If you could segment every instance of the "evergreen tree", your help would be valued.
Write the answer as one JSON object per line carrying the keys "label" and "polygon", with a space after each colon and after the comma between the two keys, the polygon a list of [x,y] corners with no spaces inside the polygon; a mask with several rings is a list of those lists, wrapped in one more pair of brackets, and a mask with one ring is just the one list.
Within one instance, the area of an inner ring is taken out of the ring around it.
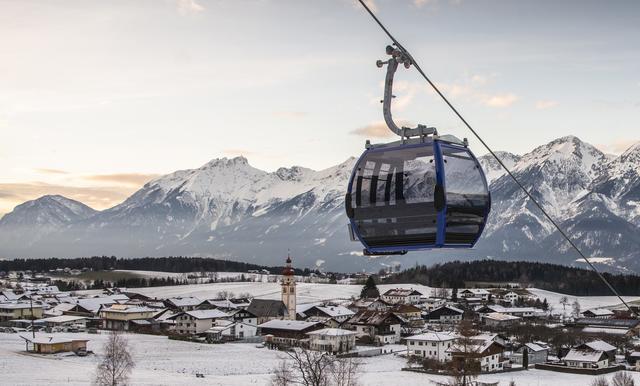
{"label": "evergreen tree", "polygon": [[360,297],[363,298],[378,298],[380,295],[379,291],[374,280],[372,276],[369,276],[365,283],[365,284],[361,291]]}

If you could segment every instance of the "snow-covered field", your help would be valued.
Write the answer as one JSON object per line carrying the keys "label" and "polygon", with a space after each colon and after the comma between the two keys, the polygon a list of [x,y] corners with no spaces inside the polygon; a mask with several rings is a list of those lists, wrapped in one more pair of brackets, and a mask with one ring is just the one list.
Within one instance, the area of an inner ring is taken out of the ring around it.
{"label": "snow-covered field", "polygon": [[[264,348],[258,349],[252,344],[234,344],[212,345],[175,341],[159,336],[127,334],[136,364],[131,379],[133,385],[267,385],[270,379],[271,370],[279,364],[285,354]],[[90,385],[107,334],[70,334],[75,337],[89,339],[88,348],[98,354],[85,357],[62,354],[50,356],[24,353],[24,344],[19,335],[0,333],[0,385]],[[400,371],[405,364],[404,358],[392,355],[363,359],[361,379],[363,385],[378,385],[382,386],[397,385],[429,385],[431,380],[445,380],[443,377]],[[566,386],[588,386],[593,377],[534,370],[482,376],[480,380],[497,381],[506,386],[512,379],[519,386],[535,386],[556,384]],[[640,374],[633,373],[636,382],[640,382]],[[204,374],[206,378],[196,378],[196,373]]]}

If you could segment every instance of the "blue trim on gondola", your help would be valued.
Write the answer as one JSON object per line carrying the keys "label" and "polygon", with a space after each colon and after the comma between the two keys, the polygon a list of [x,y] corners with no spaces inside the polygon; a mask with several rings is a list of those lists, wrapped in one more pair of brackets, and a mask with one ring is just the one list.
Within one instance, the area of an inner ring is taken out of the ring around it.
{"label": "blue trim on gondola", "polygon": [[[436,183],[442,186],[442,187],[446,193],[446,184],[444,169],[444,164],[442,156],[441,145],[438,141],[434,141],[434,158],[436,166]],[[445,242],[446,220],[446,194],[445,195],[445,202],[442,210],[438,211],[436,223],[437,228],[436,239],[436,247],[440,247],[444,246]]]}

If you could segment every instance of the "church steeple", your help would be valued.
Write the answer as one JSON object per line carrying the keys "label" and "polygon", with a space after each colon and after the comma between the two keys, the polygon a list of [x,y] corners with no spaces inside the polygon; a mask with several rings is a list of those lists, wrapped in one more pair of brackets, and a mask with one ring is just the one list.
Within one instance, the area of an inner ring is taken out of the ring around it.
{"label": "church steeple", "polygon": [[281,287],[281,295],[282,301],[287,308],[288,314],[286,318],[290,320],[296,320],[296,284],[294,276],[294,270],[292,267],[292,260],[289,252],[286,261],[286,265],[284,269],[283,268]]}

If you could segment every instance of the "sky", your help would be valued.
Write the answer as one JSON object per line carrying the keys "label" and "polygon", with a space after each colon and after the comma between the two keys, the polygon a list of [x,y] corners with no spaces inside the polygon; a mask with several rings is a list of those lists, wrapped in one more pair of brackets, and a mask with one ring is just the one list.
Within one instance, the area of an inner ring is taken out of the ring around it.
{"label": "sky", "polygon": [[[63,194],[100,210],[117,204],[151,178],[181,169],[196,168],[214,158],[244,155],[254,167],[270,171],[282,166],[300,165],[316,169],[328,168],[362,152],[366,138],[379,142],[394,140],[382,124],[381,98],[385,71],[375,66],[389,40],[354,0],[131,0],[95,1],[0,0],[0,216],[22,202],[47,194]],[[640,138],[640,1],[614,1],[367,0],[373,10],[411,53],[447,96],[493,148],[521,154],[558,137],[573,134],[609,153],[619,153]],[[398,69],[393,112],[398,120],[438,127],[439,132],[469,137],[463,126],[412,69]],[[480,155],[485,151],[470,137],[471,147]]]}

